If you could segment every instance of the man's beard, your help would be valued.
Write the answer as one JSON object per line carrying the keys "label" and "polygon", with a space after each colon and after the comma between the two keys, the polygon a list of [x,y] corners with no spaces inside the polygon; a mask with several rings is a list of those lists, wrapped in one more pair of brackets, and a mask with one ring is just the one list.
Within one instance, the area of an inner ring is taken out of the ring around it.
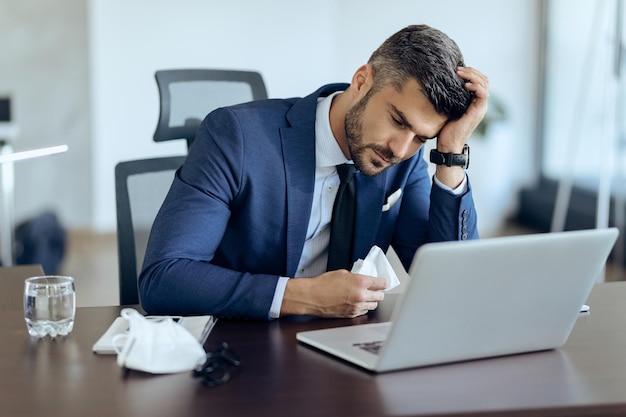
{"label": "man's beard", "polygon": [[[357,169],[364,174],[368,176],[374,176],[379,174],[388,168],[400,162],[400,158],[395,157],[391,149],[375,144],[364,144],[362,120],[364,111],[369,100],[372,94],[373,89],[370,89],[364,97],[347,112],[345,120],[345,129],[349,151]],[[372,160],[367,160],[364,154],[367,149],[371,149],[382,156],[388,161],[389,165],[382,165],[378,159]]]}

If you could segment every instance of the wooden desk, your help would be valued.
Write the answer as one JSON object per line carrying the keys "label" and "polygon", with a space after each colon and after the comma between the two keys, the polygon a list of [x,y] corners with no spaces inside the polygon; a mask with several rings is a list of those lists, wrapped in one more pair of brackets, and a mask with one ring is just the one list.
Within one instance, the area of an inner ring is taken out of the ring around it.
{"label": "wooden desk", "polygon": [[24,282],[26,278],[45,275],[41,265],[18,265],[20,266],[0,267],[0,311],[17,309],[23,309]]}
{"label": "wooden desk", "polygon": [[375,317],[347,320],[296,319],[271,322],[219,321],[209,339],[207,346],[223,340],[229,342],[244,364],[227,384],[214,388],[205,388],[188,373],[157,376],[131,372],[125,379],[113,356],[101,356],[91,353],[91,346],[118,314],[120,307],[78,308],[74,331],[68,338],[57,340],[30,341],[21,310],[6,311],[0,323],[0,415],[13,417],[46,415],[69,416],[328,416],[428,415],[447,416],[593,416],[626,415],[626,283],[599,284],[590,296],[591,315],[580,317],[566,346],[559,350],[373,375],[298,344],[295,338],[296,331],[384,319],[388,310],[384,309]]}

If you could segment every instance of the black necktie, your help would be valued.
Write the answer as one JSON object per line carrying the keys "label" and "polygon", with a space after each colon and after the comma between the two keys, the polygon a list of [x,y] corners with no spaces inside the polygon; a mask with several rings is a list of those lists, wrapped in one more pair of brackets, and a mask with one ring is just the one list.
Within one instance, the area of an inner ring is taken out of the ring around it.
{"label": "black necktie", "polygon": [[334,204],[331,222],[331,230],[328,256],[327,271],[342,269],[351,269],[352,259],[352,249],[356,201],[356,191],[353,179],[354,178],[355,168],[353,164],[343,164],[336,167],[340,180],[340,184]]}

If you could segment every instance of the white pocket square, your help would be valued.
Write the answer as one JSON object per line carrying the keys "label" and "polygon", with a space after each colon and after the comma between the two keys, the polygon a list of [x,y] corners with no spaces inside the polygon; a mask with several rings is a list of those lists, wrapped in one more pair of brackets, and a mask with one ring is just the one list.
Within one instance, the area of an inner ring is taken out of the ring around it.
{"label": "white pocket square", "polygon": [[382,206],[382,212],[385,212],[389,210],[400,198],[402,194],[402,189],[398,189],[390,195],[389,196],[386,203]]}

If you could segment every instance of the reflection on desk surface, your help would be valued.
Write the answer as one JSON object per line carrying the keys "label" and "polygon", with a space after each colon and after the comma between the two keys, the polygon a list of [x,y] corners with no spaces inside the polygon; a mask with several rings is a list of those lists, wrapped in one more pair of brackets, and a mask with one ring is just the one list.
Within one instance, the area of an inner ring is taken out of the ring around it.
{"label": "reflection on desk surface", "polygon": [[[570,361],[566,352],[558,350],[530,353],[437,366],[405,371],[393,375],[385,374],[379,375],[375,381],[380,399],[384,402],[385,408],[390,414],[403,415],[415,409],[414,399],[416,395],[430,400],[422,403],[421,411],[434,413],[440,410],[441,403],[447,403],[450,411],[460,412],[473,410],[496,411],[505,408],[523,408],[531,398],[533,403],[545,406],[557,406],[578,401],[584,391],[580,379]],[[450,391],[455,393],[454,401],[450,399]],[[489,401],[485,402],[485,396],[488,392]]]}

